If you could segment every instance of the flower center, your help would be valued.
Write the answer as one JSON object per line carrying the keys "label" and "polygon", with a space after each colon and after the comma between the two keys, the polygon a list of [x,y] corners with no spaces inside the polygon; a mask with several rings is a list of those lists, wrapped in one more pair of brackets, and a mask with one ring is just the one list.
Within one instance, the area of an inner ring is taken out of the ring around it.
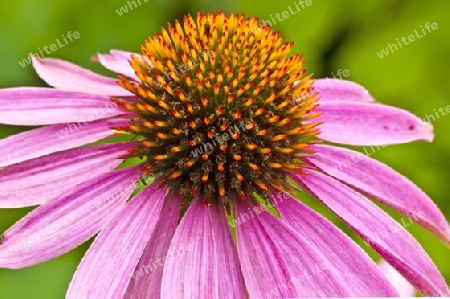
{"label": "flower center", "polygon": [[196,18],[185,16],[183,25],[176,21],[174,26],[170,24],[153,38],[147,40],[141,48],[143,57],[133,56],[130,63],[141,82],[135,82],[120,76],[119,84],[138,97],[134,100],[116,100],[117,103],[134,114],[130,126],[125,128],[114,128],[137,135],[141,141],[130,153],[130,157],[144,157],[147,171],[162,177],[163,182],[176,189],[187,203],[194,197],[200,195],[209,203],[219,201],[226,205],[237,198],[256,200],[256,193],[267,200],[270,187],[293,190],[287,179],[288,171],[300,172],[303,167],[300,157],[311,154],[307,149],[318,133],[317,123],[309,121],[319,113],[310,113],[317,105],[316,94],[310,91],[311,76],[302,78],[305,73],[300,55],[288,56],[294,43],[283,43],[283,37],[265,25],[258,27],[258,18],[232,14],[228,16],[221,12],[216,14],[198,14]]}

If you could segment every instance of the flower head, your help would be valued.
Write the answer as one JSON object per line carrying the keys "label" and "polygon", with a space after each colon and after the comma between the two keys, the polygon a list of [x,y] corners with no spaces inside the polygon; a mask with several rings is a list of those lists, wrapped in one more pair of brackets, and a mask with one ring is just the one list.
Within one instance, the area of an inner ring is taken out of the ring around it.
{"label": "flower head", "polygon": [[[306,149],[312,137],[318,134],[316,122],[306,122],[319,114],[307,114],[317,106],[316,93],[310,93],[311,75],[299,81],[305,72],[300,55],[289,56],[293,43],[283,43],[283,37],[266,26],[259,28],[257,17],[247,18],[242,15],[232,15],[228,17],[223,13],[216,14],[200,14],[195,21],[190,15],[185,17],[183,26],[177,21],[149,40],[141,47],[144,57],[132,56],[131,63],[139,82],[122,76],[118,84],[138,97],[134,102],[116,100],[119,106],[129,111],[135,116],[128,126],[115,129],[141,136],[142,140],[128,156],[146,157],[145,167],[147,172],[161,174],[164,183],[168,183],[188,202],[198,195],[210,204],[215,201],[227,204],[236,198],[256,200],[255,193],[269,200],[268,192],[271,186],[289,190],[287,179],[289,171],[300,171],[303,163],[297,157],[309,155],[310,151]],[[300,103],[293,100],[303,98]]]}
{"label": "flower head", "polygon": [[[36,71],[52,88],[21,87],[0,90],[0,124],[44,126],[0,140],[0,172],[0,207],[9,208],[41,205],[3,233],[0,242],[0,266],[14,269],[30,266],[59,256],[98,234],[79,266],[68,290],[67,298],[248,298],[397,296],[397,292],[365,252],[333,224],[295,198],[296,190],[308,191],[344,221],[424,295],[447,294],[448,287],[436,267],[414,238],[403,227],[364,196],[369,196],[399,211],[448,243],[450,239],[449,224],[430,198],[410,181],[387,166],[357,152],[321,143],[325,141],[358,146],[378,146],[433,139],[432,127],[406,111],[376,103],[364,88],[352,82],[333,79],[312,80],[306,73],[300,54],[289,56],[293,43],[283,43],[282,36],[254,18],[220,12],[185,17],[183,24],[177,22],[144,43],[141,55],[114,50],[109,54],[98,54],[94,59],[119,75],[118,80],[102,76],[61,60],[32,58]],[[116,135],[130,137],[124,142],[115,142],[107,138]],[[104,139],[106,144],[83,146]],[[154,182],[147,187],[149,174]]]}

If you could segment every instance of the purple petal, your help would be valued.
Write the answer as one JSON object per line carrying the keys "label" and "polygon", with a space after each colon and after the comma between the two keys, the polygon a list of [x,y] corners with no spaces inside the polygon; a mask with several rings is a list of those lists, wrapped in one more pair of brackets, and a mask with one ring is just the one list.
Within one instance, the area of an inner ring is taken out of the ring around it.
{"label": "purple petal", "polygon": [[108,225],[105,229],[101,231],[85,255],[78,268],[69,287],[66,299],[95,298],[123,299],[134,270],[152,234],[159,219],[166,195],[167,188],[159,188],[157,181],[142,191],[133,199],[127,205]]}
{"label": "purple petal", "polygon": [[434,202],[421,190],[413,183],[403,176],[387,166],[360,153],[346,149],[324,145],[315,145],[310,148],[317,152],[308,160],[316,166],[330,175],[360,190],[383,203],[412,218],[418,223],[431,231],[450,244],[450,227],[444,216]]}
{"label": "purple petal", "polygon": [[319,92],[319,96],[320,102],[331,101],[345,101],[368,102],[376,102],[373,98],[365,88],[358,84],[351,81],[329,78],[315,80],[313,84],[314,90]]}
{"label": "purple petal", "polygon": [[390,282],[395,288],[400,296],[401,297],[414,297],[414,295],[415,291],[413,286],[399,273],[388,263],[384,260],[381,260],[378,265],[381,271]]}
{"label": "purple petal", "polygon": [[108,97],[92,95],[67,91],[63,91],[51,88],[10,88],[8,89],[0,89],[0,123],[15,125],[28,125],[32,126],[39,125],[48,125],[65,123],[91,121],[120,115],[126,113],[119,108],[113,108],[112,103]]}
{"label": "purple petal", "polygon": [[315,112],[320,111],[324,113],[313,120],[324,122],[319,128],[321,132],[319,137],[327,141],[344,144],[360,146],[383,145],[405,143],[420,140],[425,140],[431,142],[433,139],[433,128],[431,124],[424,122],[412,114],[404,110],[384,105],[375,105],[370,103],[335,101],[330,101],[326,102],[322,102]]}
{"label": "purple petal", "polygon": [[111,50],[109,54],[98,54],[93,57],[93,61],[98,61],[106,68],[118,74],[121,74],[138,82],[138,79],[133,68],[130,65],[129,60],[131,59],[131,55],[134,55],[140,57],[141,55],[134,53],[116,50]]}
{"label": "purple petal", "polygon": [[42,204],[46,203],[63,195],[68,193],[76,186],[81,183],[92,180],[97,177],[114,169],[123,161],[117,157],[127,153],[127,150],[133,146],[132,142],[119,144],[116,143],[97,146],[75,149],[45,156],[10,166],[0,171],[0,208],[18,208]]}
{"label": "purple petal", "polygon": [[78,186],[71,192],[60,198],[38,207],[6,231],[3,235],[3,241],[0,245],[0,267],[16,269],[34,265],[55,258],[69,251],[85,242],[95,234],[116,214],[123,208],[127,199],[134,189],[129,187],[138,174],[137,169],[132,168],[106,174],[96,179]]}
{"label": "purple petal", "polygon": [[94,142],[114,135],[114,131],[110,127],[127,125],[130,121],[123,119],[112,119],[110,120],[100,120],[88,123],[76,123],[56,125],[44,127],[25,132],[0,140],[0,168],[57,152],[62,151]]}
{"label": "purple petal", "polygon": [[417,241],[400,225],[374,204],[349,187],[330,177],[312,170],[308,175],[295,175],[294,178],[321,201],[359,234],[385,259],[392,265],[424,295],[443,294],[447,293],[447,286],[439,271]]}
{"label": "purple petal", "polygon": [[237,201],[236,205],[237,245],[243,273],[250,298],[334,297],[352,297],[354,291],[348,288],[340,273],[329,262],[322,253],[316,250],[309,239],[305,239],[286,224],[268,212],[256,212],[249,203]]}
{"label": "purple petal", "polygon": [[51,58],[40,58],[32,57],[33,66],[40,77],[49,85],[61,90],[74,91],[98,95],[122,97],[132,97],[135,96],[118,85],[115,79],[99,75],[91,71],[63,60]]}
{"label": "purple petal", "polygon": [[180,197],[169,194],[166,198],[161,214],[165,216],[160,218],[150,239],[136,268],[129,284],[125,299],[137,299],[158,298],[160,297],[164,263],[168,256],[168,250],[177,226],[180,213]]}
{"label": "purple petal", "polygon": [[327,261],[326,263],[332,265],[340,273],[348,288],[352,290],[354,295],[358,297],[396,297],[397,295],[395,291],[378,269],[376,265],[359,246],[354,243],[351,239],[326,219],[297,200],[289,198],[276,206],[283,222],[290,226],[299,234],[304,238],[307,239],[317,252],[323,254]]}
{"label": "purple petal", "polygon": [[236,251],[223,209],[218,205],[213,205],[209,208],[205,207],[202,201],[198,199],[194,199],[176,231],[167,255],[174,258],[167,259],[164,269],[161,292],[161,298],[207,298],[211,299],[226,298],[247,298],[242,275]]}

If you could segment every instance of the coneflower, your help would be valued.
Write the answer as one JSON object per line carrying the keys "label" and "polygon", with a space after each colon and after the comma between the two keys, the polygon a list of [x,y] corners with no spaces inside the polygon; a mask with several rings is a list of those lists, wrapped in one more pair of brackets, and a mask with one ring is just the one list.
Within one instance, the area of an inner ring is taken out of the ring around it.
{"label": "coneflower", "polygon": [[[447,284],[431,260],[414,238],[400,225],[364,196],[370,196],[410,217],[446,242],[450,240],[449,224],[431,199],[407,179],[385,165],[350,150],[323,144],[323,141],[360,146],[377,146],[433,139],[433,127],[406,111],[376,103],[363,87],[348,81],[329,79],[324,89],[307,74],[301,55],[290,55],[293,44],[266,25],[258,25],[258,18],[220,12],[185,17],[183,23],[176,21],[141,45],[142,55],[118,51],[96,55],[95,59],[120,76],[118,80],[101,76],[61,60],[32,58],[38,75],[53,88],[20,87],[0,90],[0,122],[5,124],[44,126],[0,141],[0,156],[13,158],[0,160],[0,207],[7,208],[41,205],[3,233],[0,243],[0,267],[15,269],[30,266],[60,256],[98,234],[79,266],[68,290],[67,298],[249,298],[398,296],[396,291],[362,249],[330,222],[294,198],[298,191],[307,190],[334,212],[389,262],[424,295],[447,294]],[[108,142],[102,145],[81,146],[115,135],[129,136],[129,142]]]}

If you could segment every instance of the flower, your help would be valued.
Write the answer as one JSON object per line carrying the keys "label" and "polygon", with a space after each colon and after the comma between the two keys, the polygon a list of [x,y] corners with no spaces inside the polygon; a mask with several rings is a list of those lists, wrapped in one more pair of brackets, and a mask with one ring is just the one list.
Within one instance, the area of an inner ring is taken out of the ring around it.
{"label": "flower", "polygon": [[[307,190],[335,213],[405,277],[421,294],[445,294],[448,287],[436,267],[418,243],[405,229],[363,195],[369,196],[408,216],[446,242],[450,240],[449,224],[432,200],[410,181],[387,166],[359,153],[332,145],[324,145],[323,141],[358,146],[377,146],[433,139],[432,127],[407,111],[377,103],[364,88],[352,82],[333,79],[314,80],[305,74],[304,63],[300,55],[289,56],[293,43],[283,43],[283,37],[265,25],[259,26],[257,18],[219,12],[185,17],[182,25],[178,20],[141,46],[142,54],[134,54],[116,50],[94,57],[105,67],[119,74],[119,80],[101,76],[62,60],[33,57],[33,65],[40,77],[53,88],[20,87],[0,90],[0,124],[43,126],[0,141],[0,189],[0,207],[13,208],[40,205],[1,235],[0,267],[15,269],[30,266],[60,256],[98,234],[79,266],[67,292],[67,298],[234,298],[396,296],[396,291],[365,252],[334,225],[294,197],[298,191]],[[120,142],[107,139],[105,144],[82,146],[118,135],[129,140]]]}

